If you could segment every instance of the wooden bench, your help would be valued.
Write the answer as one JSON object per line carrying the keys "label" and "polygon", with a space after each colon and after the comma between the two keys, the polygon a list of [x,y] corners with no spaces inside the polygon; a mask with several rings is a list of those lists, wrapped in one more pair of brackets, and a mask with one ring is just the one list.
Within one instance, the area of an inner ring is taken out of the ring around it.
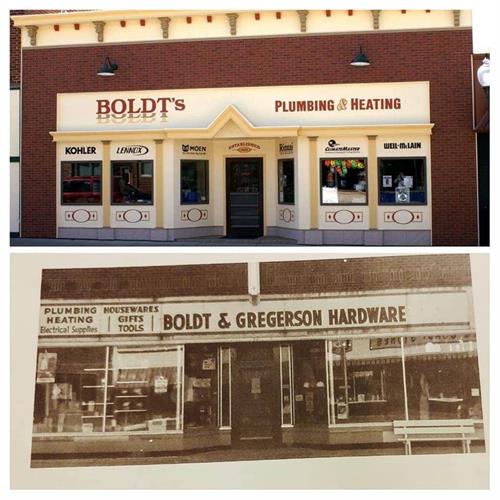
{"label": "wooden bench", "polygon": [[394,434],[398,436],[398,441],[403,441],[405,444],[405,452],[408,456],[412,454],[411,443],[414,441],[462,441],[462,448],[464,453],[470,453],[470,444],[472,436],[475,433],[473,420],[465,419],[454,419],[450,420],[398,420],[393,422]]}

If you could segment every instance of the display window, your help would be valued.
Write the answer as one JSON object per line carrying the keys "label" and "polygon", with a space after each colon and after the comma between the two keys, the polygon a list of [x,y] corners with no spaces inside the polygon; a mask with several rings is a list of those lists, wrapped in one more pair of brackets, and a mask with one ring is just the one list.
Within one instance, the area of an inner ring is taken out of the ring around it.
{"label": "display window", "polygon": [[180,164],[181,178],[181,204],[205,204],[209,202],[209,185],[208,181],[209,171],[209,164],[208,160],[181,160]]}
{"label": "display window", "polygon": [[425,344],[424,352],[414,353],[414,349],[406,348],[406,377],[408,397],[409,418],[422,420],[453,419],[482,419],[479,371],[475,338],[451,338],[443,337],[434,342],[430,341]]}
{"label": "display window", "polygon": [[293,347],[294,377],[295,421],[298,424],[327,424],[327,418],[326,369],[325,364],[325,345],[324,341],[294,343]]}
{"label": "display window", "polygon": [[295,204],[295,187],[294,164],[294,159],[280,159],[278,162],[278,204]]}
{"label": "display window", "polygon": [[138,432],[165,432],[182,430],[183,346],[169,347],[152,347],[54,348],[39,349],[35,396],[34,433],[47,433]]}
{"label": "display window", "polygon": [[375,353],[370,350],[370,339],[352,339],[352,340],[327,341],[329,368],[330,412],[330,423],[354,423],[391,421],[405,418],[405,402],[402,359],[399,346],[389,349],[379,350]]}
{"label": "display window", "polygon": [[218,401],[217,403],[218,391],[217,384],[218,362],[217,347],[214,345],[186,345],[185,362],[184,422],[185,428],[208,427],[216,427],[218,422],[217,409]]}
{"label": "display window", "polygon": [[366,159],[358,158],[350,159],[320,159],[320,166],[321,198],[321,205],[350,205],[367,204],[367,199],[368,181],[366,167]]}
{"label": "display window", "polygon": [[426,185],[426,163],[425,158],[379,158],[379,203],[384,205],[387,204],[426,204],[427,200]]}
{"label": "display window", "polygon": [[112,176],[112,204],[125,205],[135,204],[136,205],[147,205],[153,203],[153,161],[147,160],[145,161],[115,161],[111,162]]}
{"label": "display window", "polygon": [[64,205],[84,205],[91,204],[96,205],[101,204],[102,199],[101,195],[102,175],[102,169],[101,162],[61,162],[61,203]]}
{"label": "display window", "polygon": [[435,335],[433,336],[370,338],[326,341],[328,382],[328,412],[330,425],[349,423],[390,422],[396,420],[410,419],[430,420],[443,419],[482,418],[479,373],[475,336]]}

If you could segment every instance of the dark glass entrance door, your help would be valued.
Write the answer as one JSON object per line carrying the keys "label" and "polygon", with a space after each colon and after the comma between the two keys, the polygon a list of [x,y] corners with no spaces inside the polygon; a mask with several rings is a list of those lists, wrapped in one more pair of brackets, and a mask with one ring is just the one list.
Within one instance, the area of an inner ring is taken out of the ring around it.
{"label": "dark glass entrance door", "polygon": [[263,158],[227,158],[226,163],[226,203],[227,237],[255,238],[263,235]]}
{"label": "dark glass entrance door", "polygon": [[280,390],[279,371],[279,348],[268,345],[260,346],[241,345],[237,347],[234,363],[234,372],[233,381],[234,385],[232,406],[233,422],[233,445],[240,446],[267,446],[271,444],[279,444],[281,440]]}

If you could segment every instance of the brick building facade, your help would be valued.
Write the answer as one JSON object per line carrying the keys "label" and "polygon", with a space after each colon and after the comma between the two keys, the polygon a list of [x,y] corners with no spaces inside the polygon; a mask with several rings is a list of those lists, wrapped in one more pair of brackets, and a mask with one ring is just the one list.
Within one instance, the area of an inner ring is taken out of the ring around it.
{"label": "brick building facade", "polygon": [[437,439],[420,447],[414,442],[414,451],[442,453],[454,446],[464,452],[484,452],[484,438],[469,255],[445,254],[293,261],[171,266],[43,269],[32,445],[32,457],[40,467],[50,463],[46,459],[128,456],[132,457],[163,456],[185,452],[188,457],[208,448],[277,449],[284,446],[309,448],[312,457],[316,446],[350,456],[353,446],[378,454],[411,452],[411,446],[404,446],[397,430],[403,420],[422,427],[434,437],[444,431],[445,448]]}
{"label": "brick building facade", "polygon": [[[182,39],[140,42],[100,43],[66,46],[23,46],[23,98],[22,102],[23,144],[22,235],[26,237],[54,237],[58,234],[58,186],[56,162],[56,144],[49,133],[58,130],[56,96],[63,94],[86,93],[127,93],[160,89],[216,89],[220,88],[364,84],[428,82],[431,131],[429,161],[432,157],[432,168],[427,189],[429,211],[422,216],[429,225],[425,238],[395,238],[386,230],[383,238],[346,239],[346,243],[385,244],[477,245],[477,182],[475,172],[475,138],[471,123],[472,95],[470,61],[472,49],[472,31],[468,25],[447,28],[397,29],[373,29],[369,31],[289,34],[285,36],[227,36],[215,39]],[[298,223],[291,232],[274,230],[276,234],[296,236],[300,230],[321,228],[323,214],[320,209],[319,222],[306,214],[307,224]],[[106,57],[119,63],[119,69],[112,78],[96,77],[96,70]],[[349,64],[360,44],[369,57],[371,65],[360,68]],[[278,226],[284,212],[278,207],[273,221],[263,223],[271,228]],[[408,229],[418,233],[418,216],[414,212]],[[383,227],[380,222],[362,228],[369,232]],[[309,242],[328,243],[329,239],[312,237]],[[167,220],[162,238],[170,239]],[[211,221],[211,226],[224,226],[224,222]],[[405,229],[406,219],[396,229]],[[328,137],[337,137],[333,128]],[[334,237],[330,242],[343,243]],[[290,217],[302,218],[298,212]],[[307,234],[301,241],[308,242]]]}

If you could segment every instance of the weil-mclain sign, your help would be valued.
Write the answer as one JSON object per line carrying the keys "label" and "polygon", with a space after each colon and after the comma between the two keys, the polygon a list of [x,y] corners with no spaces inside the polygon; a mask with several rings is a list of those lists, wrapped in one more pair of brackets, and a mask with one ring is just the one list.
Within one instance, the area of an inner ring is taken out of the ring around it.
{"label": "weil-mclain sign", "polygon": [[293,86],[199,89],[162,90],[58,94],[58,131],[123,130],[185,128],[207,128],[229,105],[233,106],[247,118],[253,126],[302,126],[408,124],[422,124],[430,122],[429,82],[400,82],[394,83]]}
{"label": "weil-mclain sign", "polygon": [[164,334],[177,335],[201,333],[310,331],[330,329],[334,332],[349,329],[361,330],[374,329],[380,332],[380,328],[423,325],[461,325],[464,329],[469,327],[467,295],[463,292],[437,294],[391,295],[376,297],[365,297],[286,301],[273,300],[262,301],[257,307],[243,301],[213,302],[139,303],[101,304],[46,304],[41,306],[40,336],[87,335],[107,335]]}

